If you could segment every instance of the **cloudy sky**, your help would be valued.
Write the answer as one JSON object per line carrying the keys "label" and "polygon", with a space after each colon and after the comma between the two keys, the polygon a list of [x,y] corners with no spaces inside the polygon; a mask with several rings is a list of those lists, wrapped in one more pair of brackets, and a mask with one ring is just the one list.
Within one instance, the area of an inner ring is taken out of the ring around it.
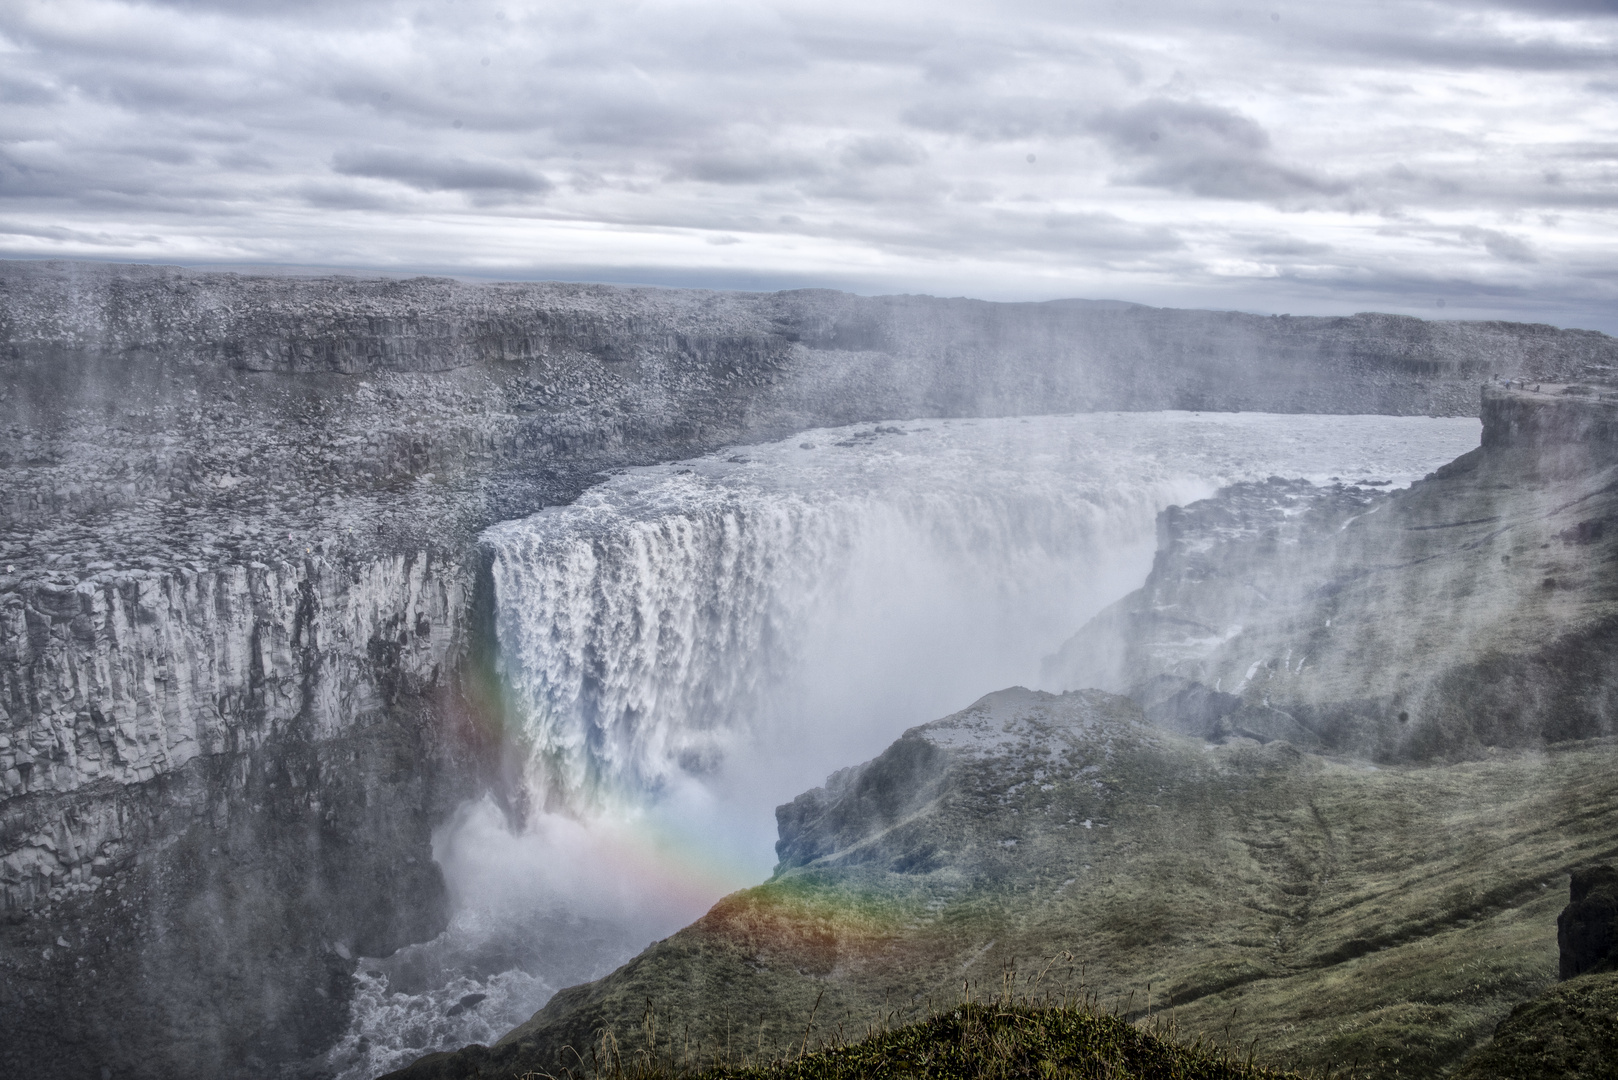
{"label": "cloudy sky", "polygon": [[476,0],[5,0],[0,5],[0,256],[319,267],[762,288],[810,286],[1019,299],[1108,296],[1155,304],[1306,313],[1396,310],[1434,317],[1519,317],[1618,332],[1618,0],[1315,3],[1179,0],[1158,3],[906,0],[775,3]]}

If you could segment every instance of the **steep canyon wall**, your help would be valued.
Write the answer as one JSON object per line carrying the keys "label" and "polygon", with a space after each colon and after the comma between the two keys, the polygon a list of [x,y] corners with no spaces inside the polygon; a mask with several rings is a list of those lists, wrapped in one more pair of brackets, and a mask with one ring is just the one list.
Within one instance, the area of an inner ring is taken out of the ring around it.
{"label": "steep canyon wall", "polygon": [[1351,485],[1323,489],[1285,481],[1240,486],[1160,517],[1157,562],[1143,587],[1098,616],[1046,663],[1046,677],[1056,685],[1126,689],[1164,726],[1205,739],[1256,738],[1394,762],[1462,759],[1618,734],[1618,605],[1613,567],[1618,551],[1618,395],[1591,385],[1532,384],[1484,388],[1482,445],[1406,490],[1389,493]]}

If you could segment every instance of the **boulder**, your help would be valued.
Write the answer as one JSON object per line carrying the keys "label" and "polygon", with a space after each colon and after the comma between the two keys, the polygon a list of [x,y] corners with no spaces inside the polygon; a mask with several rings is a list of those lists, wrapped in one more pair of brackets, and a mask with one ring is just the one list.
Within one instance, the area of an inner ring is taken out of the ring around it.
{"label": "boulder", "polygon": [[1570,902],[1558,916],[1559,978],[1565,980],[1584,974],[1618,970],[1618,867],[1606,864],[1575,870],[1571,875]]}

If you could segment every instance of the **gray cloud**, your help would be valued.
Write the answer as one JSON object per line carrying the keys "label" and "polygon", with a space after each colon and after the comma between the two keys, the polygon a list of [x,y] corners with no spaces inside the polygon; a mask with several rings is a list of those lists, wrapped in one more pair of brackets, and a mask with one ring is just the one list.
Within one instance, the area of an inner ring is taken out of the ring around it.
{"label": "gray cloud", "polygon": [[1594,323],[1618,308],[1610,251],[1618,250],[1618,121],[1608,103],[1618,79],[1618,19],[1609,1],[1393,0],[1383,4],[1245,8],[1211,0],[1170,0],[1136,9],[1090,0],[942,0],[921,14],[838,1],[669,7],[611,0],[518,6],[494,0],[370,0],[337,6],[306,0],[103,0],[96,6],[0,5],[0,214],[8,223],[0,248],[17,255],[92,255],[114,243],[130,257],[264,259],[343,265],[361,248],[386,269],[532,273],[572,266],[680,280],[854,281],[862,287],[993,295],[1118,294],[1142,301],[1264,305],[1399,302],[1415,281],[1446,290],[1452,314],[1467,310],[1466,295],[1502,310],[1572,310]]}
{"label": "gray cloud", "polygon": [[353,184],[314,181],[300,184],[295,189],[298,197],[310,206],[336,210],[407,211],[406,200],[395,198],[388,198]]}
{"label": "gray cloud", "polygon": [[934,98],[912,106],[902,114],[905,122],[923,130],[955,135],[964,135],[980,141],[1000,142],[1047,138],[1063,138],[1085,130],[1089,122],[1088,110],[1074,103],[1034,97],[1007,97],[985,100],[982,96],[961,94],[947,98]]}
{"label": "gray cloud", "polygon": [[1480,243],[1488,253],[1506,261],[1517,263],[1533,263],[1539,261],[1531,246],[1523,238],[1497,230],[1473,227],[1461,230],[1461,235],[1465,238]]}
{"label": "gray cloud", "polygon": [[20,77],[4,70],[0,70],[0,104],[12,106],[38,106],[59,104],[64,100],[61,91],[43,78]]}
{"label": "gray cloud", "polygon": [[544,177],[502,162],[485,160],[475,161],[457,157],[438,157],[385,149],[371,149],[360,151],[343,151],[333,156],[333,171],[343,175],[396,181],[425,192],[443,191],[540,194],[550,191],[554,185]]}
{"label": "gray cloud", "polygon": [[160,237],[152,234],[133,236],[123,236],[107,233],[93,233],[56,226],[38,226],[0,220],[0,237],[30,237],[55,241],[62,241],[88,245],[93,247],[126,248],[160,241]]}
{"label": "gray cloud", "polygon": [[1276,235],[1248,240],[1241,249],[1249,256],[1258,259],[1316,259],[1333,255],[1334,249],[1328,244],[1304,240],[1286,235]]}
{"label": "gray cloud", "polygon": [[1036,247],[1071,247],[1089,251],[1102,251],[1114,256],[1120,253],[1157,253],[1180,250],[1186,247],[1183,239],[1172,230],[1164,227],[1143,228],[1109,214],[1091,213],[1052,213],[1041,222],[1049,239],[1047,243],[1029,245]]}
{"label": "gray cloud", "polygon": [[1218,198],[1280,200],[1306,196],[1346,194],[1349,185],[1272,161],[1270,136],[1257,122],[1233,109],[1155,98],[1122,109],[1106,110],[1088,123],[1090,129],[1108,141],[1123,157],[1140,163],[1129,177],[1135,183]]}
{"label": "gray cloud", "polygon": [[738,149],[696,155],[677,165],[674,174],[679,177],[717,184],[736,185],[753,185],[778,181],[793,181],[819,176],[825,171],[822,162],[808,154],[767,150]]}
{"label": "gray cloud", "polygon": [[888,135],[864,136],[853,140],[842,152],[841,159],[843,164],[852,168],[917,165],[925,161],[928,156],[927,152],[920,144],[904,136]]}
{"label": "gray cloud", "polygon": [[1257,122],[1231,109],[1162,99],[1153,99],[1122,109],[1107,110],[1089,122],[1090,129],[1109,137],[1114,144],[1137,156],[1208,158],[1240,157],[1247,158],[1267,153],[1271,144],[1270,137]]}

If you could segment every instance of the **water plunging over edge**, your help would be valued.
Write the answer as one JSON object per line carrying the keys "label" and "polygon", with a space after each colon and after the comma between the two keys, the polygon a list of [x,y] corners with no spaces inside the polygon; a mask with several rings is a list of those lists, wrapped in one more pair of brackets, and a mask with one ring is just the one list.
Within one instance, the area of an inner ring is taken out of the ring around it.
{"label": "water plunging over edge", "polygon": [[600,976],[651,940],[690,922],[723,894],[768,876],[774,809],[832,771],[871,757],[909,726],[934,719],[1008,684],[1037,685],[1039,661],[1099,609],[1139,585],[1152,562],[1157,512],[1234,482],[1270,476],[1408,482],[1478,445],[1478,420],[1415,417],[1149,413],[861,424],[665,465],[624,470],[567,504],[486,530],[496,594],[496,630],[531,812],[516,831],[489,799],[464,805],[435,835],[434,857],[445,870],[455,914],[445,935],[381,961],[362,961],[351,1029],[327,1059],[346,1079],[395,1068],[427,1051],[498,1039],[562,986]]}

